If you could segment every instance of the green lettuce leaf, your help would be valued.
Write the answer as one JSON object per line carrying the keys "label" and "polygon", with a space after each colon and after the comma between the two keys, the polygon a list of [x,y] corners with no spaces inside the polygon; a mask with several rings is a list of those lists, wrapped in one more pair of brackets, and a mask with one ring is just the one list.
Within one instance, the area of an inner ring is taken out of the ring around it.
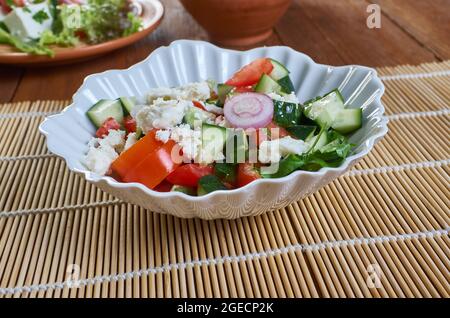
{"label": "green lettuce leaf", "polygon": [[0,43],[4,44],[8,44],[16,48],[20,51],[27,53],[38,55],[47,55],[51,57],[54,56],[54,51],[36,41],[28,41],[26,42],[17,37],[12,35],[8,32],[2,28],[0,28]]}

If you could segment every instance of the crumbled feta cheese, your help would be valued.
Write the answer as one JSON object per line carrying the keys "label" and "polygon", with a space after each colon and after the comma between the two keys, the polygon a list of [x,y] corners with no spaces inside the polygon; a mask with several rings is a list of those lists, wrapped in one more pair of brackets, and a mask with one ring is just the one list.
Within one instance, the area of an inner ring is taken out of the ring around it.
{"label": "crumbled feta cheese", "polygon": [[109,168],[112,163],[118,156],[118,155],[114,149],[110,147],[100,147],[96,148],[90,148],[85,158],[84,159],[84,163],[89,170],[96,173],[100,175],[104,175],[108,172]]}
{"label": "crumbled feta cheese", "polygon": [[128,149],[132,146],[137,142],[137,135],[134,131],[133,133],[128,134],[125,144],[124,149],[124,151]]}
{"label": "crumbled feta cheese", "polygon": [[108,135],[103,138],[98,138],[98,143],[100,147],[110,147],[117,151],[119,153],[123,150],[125,142],[125,131],[121,130],[109,130]]}
{"label": "crumbled feta cheese", "polygon": [[274,93],[268,93],[267,95],[271,98],[275,100],[284,101],[282,102],[297,103],[298,105],[299,101],[297,97],[294,92],[291,93],[286,95],[282,95],[284,96]]}
{"label": "crumbled feta cheese", "polygon": [[147,132],[154,128],[163,129],[171,128],[181,123],[188,107],[192,106],[192,102],[181,100],[180,101],[174,100],[165,100],[161,98],[157,98],[151,105],[142,107],[137,113],[136,116],[137,127],[141,128],[145,132]]}
{"label": "crumbled feta cheese", "polygon": [[156,133],[155,138],[160,141],[164,143],[167,143],[170,138],[171,132],[170,130],[158,130]]}
{"label": "crumbled feta cheese", "polygon": [[12,11],[3,18],[3,22],[10,31],[12,35],[16,36],[23,40],[38,39],[45,30],[50,30],[53,22],[53,18],[49,6],[47,2],[41,2],[43,3],[29,4],[24,7],[17,7],[13,6]]}
{"label": "crumbled feta cheese", "polygon": [[309,146],[309,145],[302,140],[293,139],[292,137],[288,136],[283,138],[279,139],[279,142],[280,152],[282,156],[285,156],[289,154],[301,154],[308,150]]}
{"label": "crumbled feta cheese", "polygon": [[302,140],[296,140],[289,136],[283,138],[270,141],[264,141],[260,144],[259,149],[258,157],[260,162],[265,163],[274,162],[278,162],[281,158],[290,154],[301,154],[307,151],[310,146]]}
{"label": "crumbled feta cheese", "polygon": [[215,161],[221,161],[225,159],[225,157],[223,153],[223,149],[202,149],[202,133],[200,129],[192,129],[188,124],[182,124],[170,130],[170,139],[175,141],[181,148],[183,153],[183,162],[189,162],[192,160],[197,163],[205,164],[209,164]]}
{"label": "crumbled feta cheese", "polygon": [[197,162],[201,149],[202,142],[201,135],[201,130],[194,130],[187,124],[182,124],[172,129],[171,132],[170,139],[174,140],[182,148],[183,156],[183,161],[188,161],[193,160]]}
{"label": "crumbled feta cheese", "polygon": [[125,139],[124,141],[125,132],[120,130],[109,130],[108,135],[103,138],[92,138],[88,144],[89,148],[87,155],[84,159],[84,163],[89,170],[98,174],[103,175],[107,173],[112,162],[117,158],[124,147]]}
{"label": "crumbled feta cheese", "polygon": [[191,100],[203,101],[209,98],[211,93],[208,83],[205,81],[203,82],[196,82],[173,88],[167,88],[163,87],[155,88],[150,89],[147,95],[147,101],[151,104],[155,100],[159,98],[167,99],[182,100],[186,100],[193,101]]}
{"label": "crumbled feta cheese", "polygon": [[258,160],[262,163],[279,162],[281,157],[279,144],[279,140],[277,138],[276,140],[268,141],[264,141],[260,144],[258,154]]}

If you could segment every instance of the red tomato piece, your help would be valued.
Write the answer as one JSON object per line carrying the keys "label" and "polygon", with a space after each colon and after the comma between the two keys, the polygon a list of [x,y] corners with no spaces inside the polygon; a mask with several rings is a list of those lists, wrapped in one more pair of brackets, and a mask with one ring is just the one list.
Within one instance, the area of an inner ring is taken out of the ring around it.
{"label": "red tomato piece", "polygon": [[201,103],[197,101],[193,101],[193,105],[198,108],[202,110],[206,111],[206,110],[202,104],[203,103]]}
{"label": "red tomato piece", "polygon": [[238,165],[237,184],[238,187],[242,187],[262,177],[255,167],[254,164],[248,163],[242,163]]}
{"label": "red tomato piece", "polygon": [[96,133],[96,137],[101,138],[103,138],[109,134],[109,130],[115,130],[120,129],[120,125],[114,118],[110,117],[111,118],[106,119],[104,123],[103,123],[101,127],[99,127]]}
{"label": "red tomato piece", "polygon": [[136,121],[133,117],[129,116],[126,116],[124,119],[124,127],[128,134],[129,133],[136,132]]}
{"label": "red tomato piece", "polygon": [[127,172],[123,179],[124,182],[137,182],[142,184],[153,190],[157,186],[169,175],[178,168],[180,164],[176,163],[172,160],[172,150],[176,143],[172,140],[169,141],[156,150],[150,153],[141,161],[135,166]]}
{"label": "red tomato piece", "polygon": [[273,70],[273,66],[269,58],[258,58],[249,64],[245,66],[235,73],[226,83],[228,85],[240,87],[243,86],[249,86],[257,83],[263,74],[268,74]]}
{"label": "red tomato piece", "polygon": [[198,181],[202,176],[213,174],[213,166],[203,166],[196,164],[186,164],[179,167],[167,177],[167,181],[173,184],[178,185],[189,187],[197,187]]}
{"label": "red tomato piece", "polygon": [[282,138],[290,135],[289,134],[284,128],[283,128],[279,126],[272,122],[266,126],[269,135],[271,140]]}
{"label": "red tomato piece", "polygon": [[[10,5],[9,5],[7,0],[0,0],[0,5],[3,10],[4,13],[8,13],[12,10]],[[25,4],[24,0],[13,0],[12,2],[15,6],[19,7],[23,7]]]}
{"label": "red tomato piece", "polygon": [[254,87],[251,85],[247,86],[242,86],[236,87],[234,91],[239,93],[252,92],[254,91]]}
{"label": "red tomato piece", "polygon": [[162,147],[163,143],[156,139],[156,135],[157,129],[154,129],[149,132],[132,146],[128,149],[120,154],[120,156],[113,162],[111,166],[114,177],[122,180],[130,170],[132,170],[151,153],[157,150]]}
{"label": "red tomato piece", "polygon": [[170,183],[166,181],[163,181],[153,189],[156,191],[161,192],[170,192],[172,188],[173,185]]}

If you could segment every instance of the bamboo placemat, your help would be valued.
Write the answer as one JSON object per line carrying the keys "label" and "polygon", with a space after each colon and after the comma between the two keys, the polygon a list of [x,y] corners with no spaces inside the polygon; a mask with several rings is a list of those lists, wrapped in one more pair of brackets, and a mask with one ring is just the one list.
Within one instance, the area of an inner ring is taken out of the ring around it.
{"label": "bamboo placemat", "polygon": [[386,86],[385,102],[390,131],[381,143],[350,172],[309,197],[280,210],[269,212],[261,216],[228,221],[185,220],[150,212],[118,200],[85,182],[67,170],[63,161],[48,153],[43,139],[37,127],[47,114],[60,111],[67,103],[63,101],[45,101],[0,105],[0,297],[311,297],[448,297],[450,293],[449,280],[449,172],[450,156],[449,149],[450,61],[446,62],[378,69]]}

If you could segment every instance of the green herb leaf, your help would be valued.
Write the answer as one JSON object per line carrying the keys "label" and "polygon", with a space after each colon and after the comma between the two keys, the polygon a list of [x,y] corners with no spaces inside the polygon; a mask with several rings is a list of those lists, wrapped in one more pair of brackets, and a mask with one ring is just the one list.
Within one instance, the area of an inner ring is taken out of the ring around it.
{"label": "green herb leaf", "polygon": [[35,21],[41,24],[45,21],[51,18],[49,16],[44,10],[39,10],[41,11],[36,12],[32,17]]}

